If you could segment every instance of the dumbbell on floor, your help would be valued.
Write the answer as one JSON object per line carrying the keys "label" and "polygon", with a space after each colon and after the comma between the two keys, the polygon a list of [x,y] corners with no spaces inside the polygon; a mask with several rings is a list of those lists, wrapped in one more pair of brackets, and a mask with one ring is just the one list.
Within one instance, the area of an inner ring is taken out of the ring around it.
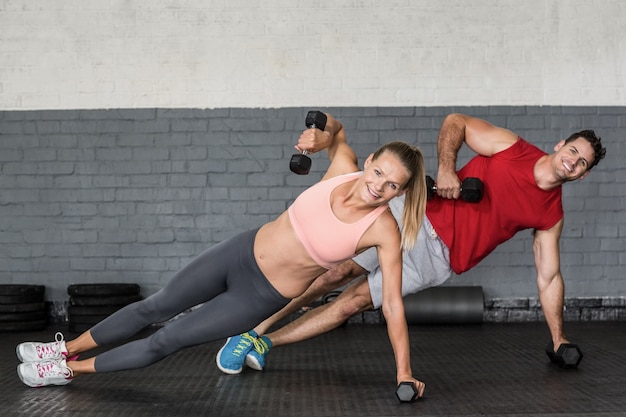
{"label": "dumbbell on floor", "polygon": [[418,391],[415,383],[413,382],[406,381],[400,383],[397,388],[396,393],[397,398],[401,402],[413,402],[417,400],[418,396]]}
{"label": "dumbbell on floor", "polygon": [[583,358],[583,354],[578,345],[571,343],[562,343],[555,353],[553,342],[550,342],[547,346],[545,350],[551,362],[563,368],[576,368]]}
{"label": "dumbbell on floor", "polygon": [[[469,177],[462,181],[460,198],[464,201],[472,203],[478,202],[482,199],[483,195],[484,184],[482,182],[479,178]],[[435,196],[437,189],[436,184],[432,177],[428,176],[426,177],[427,187],[427,198],[430,199]]]}
{"label": "dumbbell on floor", "polygon": [[[300,153],[292,155],[290,162],[290,170],[299,175],[305,175],[309,173],[311,165],[311,159],[306,155],[307,151],[305,150]],[[308,111],[305,121],[306,128],[317,128],[321,130],[324,130],[327,120],[327,116],[321,111]]]}

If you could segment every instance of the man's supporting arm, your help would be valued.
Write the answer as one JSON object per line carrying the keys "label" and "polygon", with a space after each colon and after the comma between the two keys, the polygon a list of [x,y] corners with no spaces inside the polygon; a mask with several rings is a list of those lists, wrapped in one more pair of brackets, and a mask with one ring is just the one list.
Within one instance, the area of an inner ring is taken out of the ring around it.
{"label": "man's supporting arm", "polygon": [[550,229],[546,230],[536,230],[534,236],[533,247],[537,272],[537,283],[540,301],[552,338],[555,350],[557,350],[560,344],[568,342],[565,335],[563,323],[564,291],[564,283],[560,268],[560,254],[559,241],[563,225],[563,218],[557,224]]}

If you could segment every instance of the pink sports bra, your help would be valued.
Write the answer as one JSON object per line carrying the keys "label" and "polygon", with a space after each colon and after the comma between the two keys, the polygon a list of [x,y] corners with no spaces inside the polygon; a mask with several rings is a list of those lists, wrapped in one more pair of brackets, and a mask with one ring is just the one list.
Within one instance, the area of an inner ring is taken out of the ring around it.
{"label": "pink sports bra", "polygon": [[361,219],[353,223],[345,223],[337,219],[331,208],[330,199],[331,192],[340,185],[347,182],[356,180],[363,172],[356,172],[338,176],[320,182],[305,190],[293,203],[288,209],[289,218],[299,239],[313,260],[321,266],[329,269],[354,256],[359,240],[372,223],[387,209],[388,205],[377,207]]}

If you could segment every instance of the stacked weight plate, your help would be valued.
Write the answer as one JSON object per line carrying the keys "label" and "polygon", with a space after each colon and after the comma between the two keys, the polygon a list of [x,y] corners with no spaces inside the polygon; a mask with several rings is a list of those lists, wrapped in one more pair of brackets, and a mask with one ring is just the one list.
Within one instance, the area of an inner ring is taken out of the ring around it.
{"label": "stacked weight plate", "polygon": [[106,284],[73,284],[68,287],[68,293],[70,296],[70,304],[68,308],[69,322],[69,331],[74,332],[81,333],[89,329],[102,320],[123,307],[134,302],[141,300],[139,284],[130,283],[110,283]]}
{"label": "stacked weight plate", "polygon": [[0,332],[7,332],[32,331],[45,330],[47,323],[47,311],[44,299],[45,287],[38,285],[27,285],[12,284],[8,285],[0,285]]}

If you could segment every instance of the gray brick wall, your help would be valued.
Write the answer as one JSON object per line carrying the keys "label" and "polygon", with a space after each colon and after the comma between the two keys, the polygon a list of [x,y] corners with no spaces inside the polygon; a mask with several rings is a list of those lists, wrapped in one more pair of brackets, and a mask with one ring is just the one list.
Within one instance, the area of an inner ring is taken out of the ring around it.
{"label": "gray brick wall", "polygon": [[[136,109],[0,112],[0,283],[44,284],[50,301],[67,301],[66,289],[69,284],[95,282],[138,282],[146,296],[156,290],[177,270],[205,248],[240,231],[260,226],[282,212],[301,190],[319,179],[327,165],[325,154],[313,155],[312,174],[298,177],[287,169],[296,139],[303,128],[307,108],[280,108],[276,109]],[[436,173],[436,138],[441,121],[446,114],[458,110],[512,129],[549,153],[559,139],[584,128],[595,128],[603,138],[609,155],[584,181],[564,186],[565,226],[562,241],[562,263],[568,298],[602,297],[626,297],[625,264],[626,216],[622,208],[626,194],[626,174],[621,161],[626,133],[626,107],[489,107],[323,108],[340,118],[361,161],[381,144],[395,139],[418,143],[425,153],[429,173]],[[482,285],[488,299],[536,298],[530,232],[522,232],[502,246],[472,271],[451,279],[450,284]],[[462,150],[458,163],[466,162],[471,153]]]}

